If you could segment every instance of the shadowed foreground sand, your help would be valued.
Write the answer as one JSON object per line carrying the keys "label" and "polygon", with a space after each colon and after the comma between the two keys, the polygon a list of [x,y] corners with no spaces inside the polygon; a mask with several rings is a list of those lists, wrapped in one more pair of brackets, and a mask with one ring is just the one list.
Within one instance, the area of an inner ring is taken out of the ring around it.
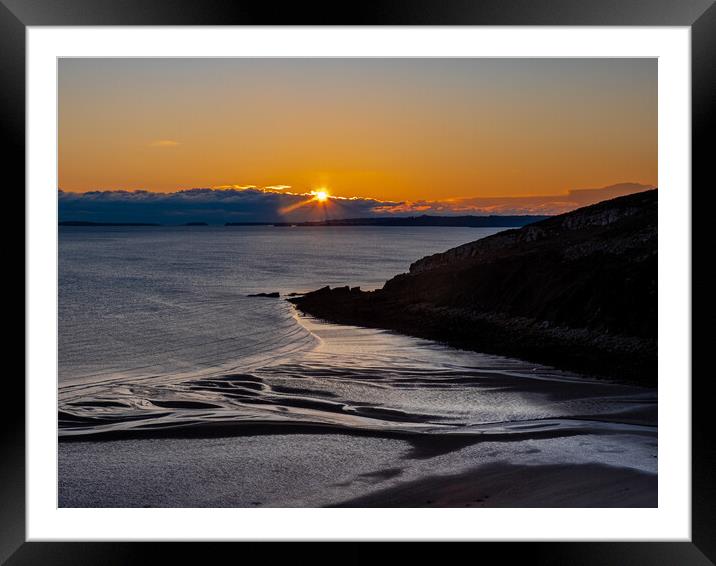
{"label": "shadowed foreground sand", "polygon": [[642,436],[581,435],[564,438],[482,441],[467,445],[442,445],[442,450],[418,450],[407,440],[339,434],[267,434],[218,438],[159,438],[59,443],[59,507],[319,507],[330,506],[367,507],[653,507],[657,505],[657,483],[654,439]]}
{"label": "shadowed foreground sand", "polygon": [[583,507],[605,507],[657,507],[657,476],[630,469],[588,464],[568,466],[564,465],[523,466],[507,464],[491,464],[459,475],[430,477],[349,501],[340,506],[351,507],[536,507],[540,508]]}

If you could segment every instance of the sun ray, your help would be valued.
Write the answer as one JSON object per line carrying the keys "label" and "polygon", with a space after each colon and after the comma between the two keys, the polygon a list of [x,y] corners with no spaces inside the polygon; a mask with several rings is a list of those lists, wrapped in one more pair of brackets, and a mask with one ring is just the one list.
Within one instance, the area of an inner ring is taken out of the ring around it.
{"label": "sun ray", "polygon": [[307,205],[314,202],[314,198],[304,200],[300,201],[288,206],[279,209],[279,213],[283,215],[290,213],[297,209]]}

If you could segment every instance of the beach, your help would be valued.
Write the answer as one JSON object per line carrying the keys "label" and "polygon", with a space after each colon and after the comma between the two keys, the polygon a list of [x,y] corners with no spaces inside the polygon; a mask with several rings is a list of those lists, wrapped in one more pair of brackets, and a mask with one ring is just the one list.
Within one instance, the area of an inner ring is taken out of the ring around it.
{"label": "beach", "polygon": [[520,359],[455,348],[442,343],[379,329],[329,323],[303,314],[287,299],[323,284],[359,284],[365,289],[375,288],[426,252],[437,251],[500,231],[480,228],[326,227],[321,228],[223,227],[67,227],[60,230],[60,343],[58,501],[60,507],[194,507],[433,506],[655,506],[657,502],[657,390],[652,388],[591,377]]}
{"label": "beach", "polygon": [[64,507],[291,507],[303,506],[454,507],[652,507],[657,505],[657,457],[656,394],[655,390],[597,380],[513,360],[458,350],[439,344],[378,330],[328,324],[305,317],[296,318],[316,339],[316,347],[283,363],[269,364],[221,389],[205,383],[198,393],[195,380],[151,390],[146,385],[130,394],[135,398],[140,391],[154,401],[137,402],[134,412],[119,394],[113,394],[114,406],[97,397],[83,408],[75,399],[74,415],[86,415],[85,421],[62,426],[59,447],[59,506]]}
{"label": "beach", "polygon": [[[477,465],[478,460],[499,461],[501,443],[489,442],[427,459],[411,457],[413,450],[408,441],[340,435],[271,435],[196,439],[135,440],[60,444],[60,465],[59,503],[61,507],[310,507],[333,506],[362,507],[657,507],[657,476],[628,466],[614,458],[615,465],[583,464],[539,464],[541,449],[547,441],[525,442],[522,446],[524,464],[497,463]],[[576,451],[594,442],[609,451],[609,445],[591,437],[562,443],[563,448]],[[463,466],[466,460],[473,460],[473,468],[457,473],[445,474],[459,462]],[[614,451],[625,449],[614,444]]]}

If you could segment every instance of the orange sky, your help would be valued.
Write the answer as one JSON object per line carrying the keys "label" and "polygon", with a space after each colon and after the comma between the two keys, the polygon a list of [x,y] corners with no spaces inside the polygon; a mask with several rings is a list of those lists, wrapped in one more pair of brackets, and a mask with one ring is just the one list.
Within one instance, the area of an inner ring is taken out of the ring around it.
{"label": "orange sky", "polygon": [[59,65],[59,187],[66,191],[137,189],[166,192],[195,187],[240,186],[286,186],[298,193],[325,186],[333,195],[371,197],[383,200],[407,200],[544,195],[623,182],[657,184],[657,60],[610,59],[61,59]]}

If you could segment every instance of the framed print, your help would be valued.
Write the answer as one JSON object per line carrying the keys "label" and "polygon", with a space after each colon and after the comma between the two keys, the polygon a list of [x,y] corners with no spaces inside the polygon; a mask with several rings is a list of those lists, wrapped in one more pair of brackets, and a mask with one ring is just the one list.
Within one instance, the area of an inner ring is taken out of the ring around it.
{"label": "framed print", "polygon": [[[473,542],[492,560],[528,560],[540,564],[707,564],[715,562],[713,457],[706,381],[693,363],[692,308],[693,248],[709,240],[691,213],[704,211],[690,185],[705,175],[713,96],[716,11],[711,2],[623,2],[617,9],[586,2],[376,3],[357,7],[350,16],[318,4],[278,13],[257,6],[168,2],[125,4],[2,0],[3,121],[8,127],[7,167],[18,175],[7,192],[26,187],[26,382],[8,378],[8,423],[3,436],[2,557],[9,564],[119,562],[206,559],[208,544],[219,542],[340,542],[347,561],[372,561],[376,542]],[[326,553],[304,544],[282,548],[311,560]],[[245,559],[264,559],[264,546],[242,544]],[[420,545],[418,553],[439,559],[445,550]]]}

